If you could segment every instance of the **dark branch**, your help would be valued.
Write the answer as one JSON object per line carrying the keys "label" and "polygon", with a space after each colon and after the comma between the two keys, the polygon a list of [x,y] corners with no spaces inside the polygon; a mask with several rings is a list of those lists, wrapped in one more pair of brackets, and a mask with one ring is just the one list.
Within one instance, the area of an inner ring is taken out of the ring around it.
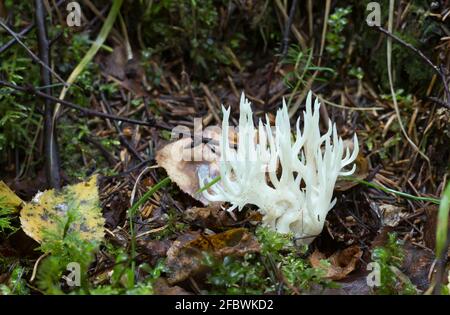
{"label": "dark branch", "polygon": [[52,103],[55,104],[59,103],[64,106],[77,110],[83,113],[84,115],[98,117],[120,121],[127,122],[131,124],[142,125],[152,127],[156,125],[148,122],[131,119],[108,114],[89,109],[65,100],[60,100],[59,98],[49,95],[38,90],[31,86],[27,87],[20,86],[1,80],[0,81],[0,86],[8,87],[17,91],[28,93],[48,100]]}
{"label": "dark branch", "polygon": [[[61,187],[60,166],[59,156],[56,135],[56,127],[53,121],[53,108],[51,102],[46,98],[44,109],[44,140],[45,166],[47,182],[50,187],[58,189]],[[42,62],[41,67],[41,84],[45,86],[44,92],[50,96],[52,93],[51,85],[50,60],[50,50],[46,24],[43,0],[35,0],[36,20],[39,51],[39,58]]]}
{"label": "dark branch", "polygon": [[297,5],[297,0],[293,0],[290,10],[288,20],[287,20],[283,36],[282,55],[281,59],[283,59],[285,56],[288,50],[289,44],[289,35],[291,31],[291,28],[295,14],[296,9]]}
{"label": "dark branch", "polygon": [[297,5],[297,0],[294,0],[291,5],[291,6],[287,22],[286,22],[281,49],[281,55],[277,55],[274,60],[270,69],[265,89],[264,96],[263,100],[264,100],[265,111],[269,110],[268,109],[268,105],[270,86],[271,85],[276,68],[279,62],[284,59],[284,58],[287,53],[289,45],[289,36],[295,13]]}

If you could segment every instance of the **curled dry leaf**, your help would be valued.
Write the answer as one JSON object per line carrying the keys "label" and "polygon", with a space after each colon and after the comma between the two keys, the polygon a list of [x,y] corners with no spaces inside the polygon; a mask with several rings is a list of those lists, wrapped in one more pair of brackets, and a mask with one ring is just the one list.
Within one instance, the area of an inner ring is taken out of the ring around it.
{"label": "curled dry leaf", "polygon": [[379,206],[380,211],[382,218],[382,222],[384,226],[395,227],[399,224],[401,220],[407,216],[407,212],[404,212],[405,209],[401,207],[398,207],[394,205],[386,204],[384,204]]}
{"label": "curled dry leaf", "polygon": [[71,224],[70,229],[78,231],[82,239],[100,241],[104,238],[104,226],[105,222],[101,211],[97,186],[97,176],[95,175],[88,181],[65,187],[60,191],[50,190],[36,194],[32,201],[26,204],[21,211],[20,218],[22,228],[26,234],[38,242],[42,243],[44,231],[54,230],[57,223],[57,218],[66,218],[70,207],[77,207],[77,212],[80,216]]}
{"label": "curled dry leaf", "polygon": [[164,168],[171,179],[174,182],[180,187],[180,189],[205,205],[210,203],[202,194],[197,192],[203,187],[200,187],[198,176],[199,172],[203,172],[210,173],[212,177],[218,176],[218,167],[217,163],[218,157],[213,150],[211,145],[201,143],[192,148],[193,140],[190,138],[184,138],[177,141],[170,143],[157,152],[156,159],[159,166]]}
{"label": "curled dry leaf", "polygon": [[[346,277],[350,273],[355,270],[357,263],[361,257],[363,252],[361,250],[358,245],[354,245],[347,248],[341,251],[339,251],[327,258],[325,255],[317,250],[310,256],[310,262],[313,267],[323,269],[326,271],[326,278],[333,280],[340,280]],[[327,259],[330,265],[324,265],[321,261]]]}
{"label": "curled dry leaf", "polygon": [[173,242],[167,239],[162,240],[139,240],[137,243],[139,252],[144,254],[148,256],[148,260],[153,264],[156,264],[159,259],[166,257],[167,253]]}
{"label": "curled dry leaf", "polygon": [[260,246],[255,237],[244,228],[238,228],[229,230],[225,232],[213,235],[201,235],[189,241],[176,240],[167,253],[167,265],[169,272],[168,283],[173,284],[183,281],[199,273],[207,268],[203,263],[205,252],[210,254],[217,258],[221,258],[227,256],[237,256],[241,257],[249,253],[255,253],[260,251]]}
{"label": "curled dry leaf", "polygon": [[429,273],[431,268],[434,263],[434,255],[431,251],[418,247],[408,241],[403,245],[404,255],[403,263],[401,269],[404,273],[419,290],[425,290],[429,287],[430,283],[429,278]]}
{"label": "curled dry leaf", "polygon": [[137,55],[139,54],[133,54],[133,58],[129,59],[125,46],[116,46],[111,54],[108,54],[104,56],[99,56],[97,59],[103,74],[109,79],[117,83],[124,88],[132,92],[139,98],[148,94],[146,90],[148,84],[146,79],[145,72]]}

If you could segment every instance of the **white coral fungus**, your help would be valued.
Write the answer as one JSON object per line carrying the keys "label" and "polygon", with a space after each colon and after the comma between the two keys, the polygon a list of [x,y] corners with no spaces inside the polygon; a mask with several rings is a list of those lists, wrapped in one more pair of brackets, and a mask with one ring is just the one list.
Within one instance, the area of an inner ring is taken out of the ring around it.
{"label": "white coral fungus", "polygon": [[[338,135],[335,124],[329,123],[329,129],[323,136],[319,132],[319,110],[320,104],[316,98],[312,110],[312,93],[309,92],[306,102],[306,110],[303,114],[303,133],[300,129],[300,116],[296,124],[296,137],[292,137],[287,107],[284,99],[282,108],[277,111],[274,132],[267,116],[265,125],[260,119],[257,130],[254,126],[250,103],[242,93],[240,104],[240,114],[238,134],[237,149],[230,147],[229,130],[229,121],[230,109],[222,108],[223,112],[222,133],[220,141],[220,172],[221,180],[202,193],[210,201],[228,202],[232,205],[228,210],[241,209],[247,204],[252,204],[258,207],[263,216],[263,224],[281,233],[292,233],[304,243],[309,243],[322,231],[327,213],[334,206],[336,199],[332,200],[334,187],[338,176],[346,176],[354,173],[356,165],[350,170],[343,170],[355,160],[358,154],[358,140],[355,133],[352,153],[344,146],[344,142]],[[201,186],[206,185],[212,181],[211,177],[200,175]]]}

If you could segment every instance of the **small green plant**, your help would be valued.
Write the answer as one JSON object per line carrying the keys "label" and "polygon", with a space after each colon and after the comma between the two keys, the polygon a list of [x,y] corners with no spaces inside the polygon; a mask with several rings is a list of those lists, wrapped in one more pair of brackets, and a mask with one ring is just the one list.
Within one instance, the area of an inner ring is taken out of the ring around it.
{"label": "small green plant", "polygon": [[[296,45],[291,45],[286,56],[283,63],[292,66],[292,70],[288,72],[284,78],[285,83],[292,91],[291,95],[288,102],[288,106],[291,102],[293,97],[300,88],[306,86],[309,79],[310,79],[314,72],[328,73],[334,76],[335,72],[333,69],[325,67],[319,67],[313,64],[312,57],[313,59],[313,51],[312,49],[306,52],[306,53],[301,50],[300,46]],[[325,79],[320,77],[316,77],[315,80],[318,81],[325,81]]]}
{"label": "small green plant", "polygon": [[[162,261],[152,268],[146,264],[142,264],[135,268],[130,264],[133,259],[129,256],[124,248],[115,248],[110,244],[106,244],[106,248],[109,253],[115,257],[111,275],[107,281],[100,281],[95,285],[96,281],[90,280],[89,267],[94,262],[100,243],[81,239],[79,233],[71,228],[71,224],[77,220],[78,216],[76,203],[74,203],[68,208],[67,215],[64,219],[58,217],[52,218],[58,222],[55,229],[51,231],[46,231],[40,248],[44,253],[48,255],[42,262],[39,267],[37,275],[37,285],[40,291],[46,294],[115,294],[153,294],[153,281],[159,277],[164,268]],[[70,287],[65,285],[64,276],[66,275],[68,265],[73,262],[79,264],[80,268],[80,287]],[[135,283],[135,273],[144,275],[139,282]]]}
{"label": "small green plant", "polygon": [[404,258],[404,253],[401,242],[397,239],[396,233],[390,233],[387,242],[384,246],[375,248],[372,254],[372,260],[379,264],[380,278],[380,286],[375,288],[375,293],[383,295],[410,295],[418,293],[416,289],[409,279],[405,277],[399,277],[399,271],[402,265]]}
{"label": "small green plant", "polygon": [[72,229],[72,223],[78,220],[79,214],[74,200],[70,205],[66,217],[60,217],[56,215],[53,218],[57,223],[54,230],[50,230],[44,231],[44,237],[41,245],[39,249],[49,256],[40,264],[37,276],[38,284],[39,289],[48,294],[60,294],[64,293],[62,284],[63,276],[65,275],[68,265],[73,262],[79,264],[80,268],[80,283],[83,290],[87,293],[89,292],[88,271],[89,267],[95,256],[95,252],[100,244],[94,242],[81,239],[78,231]]}
{"label": "small green plant", "polygon": [[[280,265],[281,271],[291,287],[295,287],[305,291],[310,288],[312,284],[318,284],[324,287],[331,287],[335,286],[332,282],[324,278],[326,273],[324,268],[313,268],[308,261],[301,257],[307,252],[308,245],[294,246],[293,240],[293,236],[289,234],[281,234],[269,229],[261,227],[257,229],[256,234],[261,246],[261,252],[263,259],[271,259]],[[323,260],[324,267],[328,262]],[[291,288],[287,290],[291,293]]]}
{"label": "small green plant", "polygon": [[16,266],[11,273],[9,279],[6,284],[0,284],[0,295],[27,295],[30,291],[24,278],[23,278],[26,273],[25,268],[20,266]]}
{"label": "small green plant", "polygon": [[17,229],[14,227],[12,222],[14,218],[14,215],[15,209],[4,202],[4,198],[0,196],[0,232],[4,232],[8,231],[9,232],[15,232]]}
{"label": "small green plant", "polygon": [[107,244],[106,246],[109,253],[115,255],[114,265],[111,277],[108,279],[107,284],[102,284],[90,289],[89,294],[94,295],[114,294],[129,295],[146,295],[153,294],[153,284],[155,280],[159,278],[162,272],[166,270],[163,261],[159,261],[154,268],[145,263],[137,267],[137,274],[145,274],[139,282],[134,283],[134,272],[130,265],[131,260],[129,256],[123,248],[114,248],[111,244]]}
{"label": "small green plant", "polygon": [[261,294],[276,291],[279,285],[280,277],[275,274],[275,268],[281,271],[283,277],[289,286],[283,288],[289,293],[294,293],[291,288],[296,288],[300,291],[309,289],[313,283],[326,287],[332,286],[332,283],[324,278],[326,272],[322,269],[312,268],[308,261],[300,257],[306,252],[307,246],[298,247],[293,244],[291,235],[283,235],[266,228],[261,227],[256,230],[256,234],[261,246],[261,250],[260,254],[246,254],[243,258],[226,256],[223,260],[215,259],[210,255],[205,255],[205,264],[211,268],[207,281],[211,286],[209,293],[216,294]]}
{"label": "small green plant", "polygon": [[326,44],[327,42],[326,50],[329,54],[332,60],[338,61],[344,59],[344,51],[346,42],[346,38],[343,33],[349,21],[347,17],[352,11],[351,6],[343,8],[336,8],[333,14],[330,15],[328,22],[328,31],[326,35]]}
{"label": "small green plant", "polygon": [[176,3],[172,1],[165,0],[156,2],[150,1],[140,4],[146,8],[142,17],[146,27],[142,29],[144,35],[142,39],[151,38],[151,45],[158,44],[150,49],[151,54],[158,54],[162,52],[167,52],[171,54],[186,55],[194,64],[199,65],[204,69],[211,69],[212,64],[222,63],[229,64],[229,59],[221,47],[213,31],[217,29],[219,21],[219,12],[212,0],[202,1],[201,5],[199,1],[185,1],[181,3]]}
{"label": "small green plant", "polygon": [[209,293],[212,294],[225,294],[229,295],[240,294],[262,294],[269,283],[267,276],[264,276],[265,267],[261,262],[257,260],[255,255],[248,254],[242,259],[226,256],[222,262],[216,261],[210,257],[206,259],[207,265],[211,267],[212,271],[208,279],[208,283],[210,283],[212,287]]}
{"label": "small green plant", "polygon": [[189,226],[182,222],[180,222],[180,215],[175,209],[171,208],[170,208],[167,213],[167,219],[166,228],[157,233],[155,233],[155,238],[158,239],[164,239],[170,237],[174,235],[178,235],[187,230]]}

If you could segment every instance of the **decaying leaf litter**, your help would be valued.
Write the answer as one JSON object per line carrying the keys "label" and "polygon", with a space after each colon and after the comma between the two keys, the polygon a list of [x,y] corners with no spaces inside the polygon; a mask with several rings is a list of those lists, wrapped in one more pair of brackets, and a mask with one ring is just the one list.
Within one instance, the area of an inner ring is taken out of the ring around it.
{"label": "decaying leaf litter", "polygon": [[[129,47],[120,44],[125,35],[117,23],[110,37],[113,52],[99,51],[94,63],[98,67],[95,80],[113,85],[115,91],[95,90],[88,94],[90,108],[103,113],[151,122],[151,127],[106,119],[78,117],[76,112],[64,110],[68,124],[87,119],[90,133],[83,138],[107,164],[113,175],[103,174],[95,170],[96,155],[84,156],[80,161],[98,175],[76,179],[66,177],[66,186],[59,193],[38,184],[39,178],[15,179],[6,172],[0,188],[2,194],[1,205],[16,209],[7,216],[20,216],[20,230],[1,239],[0,254],[10,266],[17,266],[17,258],[26,258],[24,281],[30,285],[31,291],[42,292],[38,284],[56,251],[34,250],[38,247],[23,232],[40,244],[54,227],[68,243],[71,237],[100,242],[87,266],[87,281],[92,288],[102,288],[101,293],[124,293],[118,287],[137,293],[188,294],[215,293],[254,293],[287,294],[320,293],[347,294],[374,294],[378,290],[367,285],[371,261],[379,262],[394,280],[387,284],[386,294],[405,293],[431,293],[434,281],[436,232],[440,198],[447,180],[449,156],[448,124],[450,116],[446,107],[415,95],[410,99],[399,97],[399,106],[409,107],[402,119],[408,136],[427,155],[428,161],[404,139],[400,131],[392,99],[366,77],[344,81],[335,78],[324,84],[313,83],[315,75],[303,83],[303,76],[320,70],[301,63],[299,75],[298,64],[281,61],[268,53],[250,66],[243,65],[238,53],[233,53],[231,65],[223,65],[223,73],[211,81],[196,76],[188,60],[164,58],[140,60],[136,57],[128,61]],[[198,151],[216,155],[221,133],[205,133],[207,141],[197,140],[194,117],[199,117],[203,126],[221,126],[222,105],[231,106],[231,124],[238,125],[240,95],[243,90],[251,102],[255,116],[273,120],[283,97],[289,102],[292,123],[301,114],[309,88],[322,100],[320,113],[322,132],[326,131],[329,117],[336,122],[340,136],[347,141],[356,133],[360,143],[360,153],[356,162],[357,170],[351,179],[339,179],[334,194],[338,202],[327,217],[323,231],[306,250],[293,236],[270,236],[285,244],[279,248],[266,249],[269,237],[259,230],[263,218],[256,207],[250,205],[240,212],[226,212],[227,204],[211,204],[204,200],[198,178],[199,169],[218,170],[218,163],[207,161],[180,161],[179,156],[172,156],[171,146],[178,145],[181,153]],[[221,281],[219,276],[236,262],[267,279],[255,285],[254,291],[238,291],[251,279],[244,276]],[[294,23],[292,46],[314,38],[316,33],[307,30],[299,32]],[[178,142],[170,141],[170,132],[177,126],[182,126],[192,134]],[[280,28],[288,22],[287,9],[280,1],[275,9],[280,16]],[[13,278],[12,268],[2,271],[1,283],[8,288]],[[116,138],[121,144],[108,151],[99,139]],[[158,74],[158,83],[148,81],[148,71]],[[427,89],[442,92],[434,78]],[[398,16],[407,16],[409,8],[404,3]],[[340,58],[339,69],[352,65]],[[61,293],[70,291],[60,278]],[[139,56],[141,50],[135,49],[132,56]],[[381,50],[386,39],[380,35]],[[396,233],[397,240],[391,241],[391,233]],[[72,208],[77,209],[73,219],[70,214]],[[326,43],[331,46],[332,40],[325,37]],[[300,15],[299,20],[311,18]],[[445,53],[447,46],[440,46]]]}

